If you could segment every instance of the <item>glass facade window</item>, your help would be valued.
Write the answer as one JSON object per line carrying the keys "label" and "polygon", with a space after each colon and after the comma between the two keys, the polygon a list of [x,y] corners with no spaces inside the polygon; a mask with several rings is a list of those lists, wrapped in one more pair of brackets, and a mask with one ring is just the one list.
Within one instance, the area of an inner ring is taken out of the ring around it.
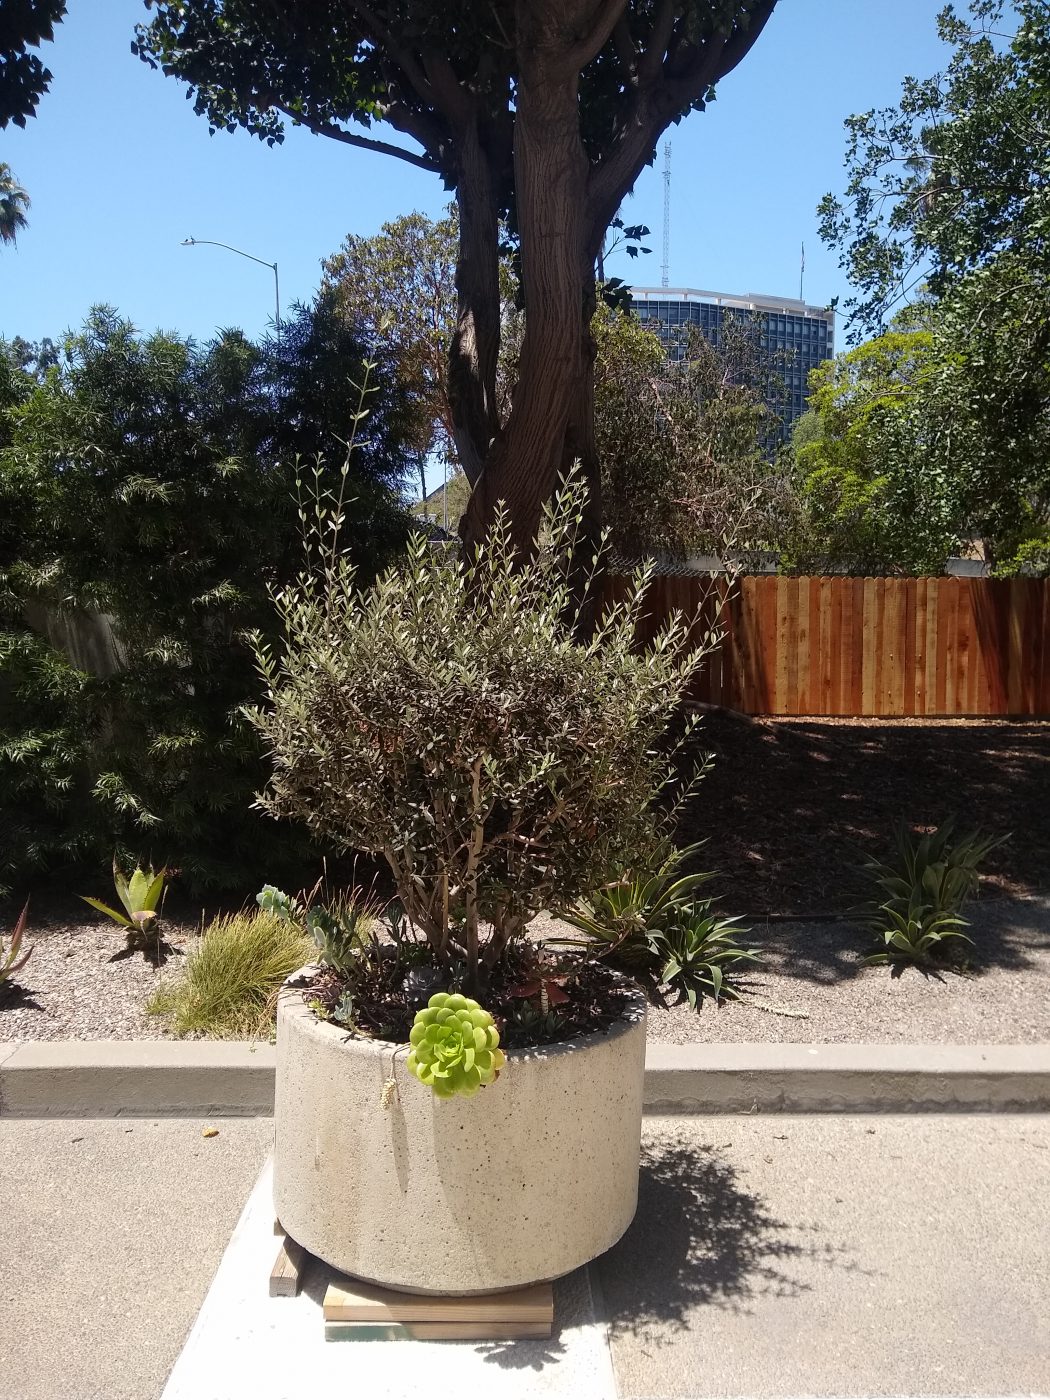
{"label": "glass facade window", "polygon": [[681,360],[686,346],[682,328],[695,325],[708,341],[718,347],[727,316],[751,320],[757,331],[756,344],[768,363],[766,399],[770,410],[778,422],[765,443],[771,454],[790,434],[791,428],[805,408],[809,372],[834,354],[834,313],[799,302],[696,292],[691,290],[637,288],[632,290],[632,308],[641,321],[656,331],[672,359]]}

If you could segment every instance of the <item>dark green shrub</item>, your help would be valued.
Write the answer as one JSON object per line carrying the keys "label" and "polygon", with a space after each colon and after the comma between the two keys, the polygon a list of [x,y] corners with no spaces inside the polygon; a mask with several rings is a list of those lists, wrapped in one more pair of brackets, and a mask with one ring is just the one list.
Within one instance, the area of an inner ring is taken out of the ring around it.
{"label": "dark green shrub", "polygon": [[[296,472],[328,453],[319,475],[345,486],[347,543],[365,581],[403,545],[408,523],[397,490],[409,467],[399,398],[381,364],[372,374],[367,437],[340,477],[344,448],[359,414],[367,353],[351,328],[320,308],[295,312],[277,338],[255,345],[233,330],[205,346],[167,334],[140,335],[111,311],[95,311],[82,331],[39,360],[8,345],[0,385],[0,847],[0,884],[11,885],[39,869],[76,858],[104,859],[114,848],[178,865],[189,887],[242,887],[264,873],[291,874],[310,849],[304,830],[279,832],[251,805],[266,776],[259,743],[242,710],[260,691],[246,632],[276,630],[270,592],[293,575],[299,560],[300,508],[295,489]],[[112,616],[126,664],[103,675],[78,670],[29,625],[32,618]]]}

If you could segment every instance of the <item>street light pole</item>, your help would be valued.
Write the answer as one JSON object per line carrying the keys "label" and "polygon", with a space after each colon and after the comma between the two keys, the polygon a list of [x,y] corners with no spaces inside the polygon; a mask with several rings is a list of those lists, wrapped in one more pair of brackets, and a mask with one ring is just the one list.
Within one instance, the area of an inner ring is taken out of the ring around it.
{"label": "street light pole", "polygon": [[271,269],[274,275],[275,293],[275,327],[279,334],[281,324],[278,267],[276,262],[271,263],[230,245],[212,240],[199,240],[192,237],[182,240],[182,246],[196,246],[200,245],[215,246],[223,248]]}

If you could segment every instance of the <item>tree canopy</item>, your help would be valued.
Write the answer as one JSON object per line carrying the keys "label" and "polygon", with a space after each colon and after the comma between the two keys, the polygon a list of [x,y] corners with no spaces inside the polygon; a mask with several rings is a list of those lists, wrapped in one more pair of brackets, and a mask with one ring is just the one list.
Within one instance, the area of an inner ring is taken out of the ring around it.
{"label": "tree canopy", "polygon": [[881,330],[894,309],[923,293],[940,300],[972,273],[1020,261],[1045,273],[1050,261],[1050,168],[1044,156],[1050,144],[1050,11],[1045,0],[1017,0],[1014,32],[1008,30],[1011,11],[1002,0],[972,0],[967,20],[948,4],[938,17],[938,35],[954,49],[945,71],[926,78],[905,77],[898,106],[856,114],[847,120],[846,199],[827,195],[820,206],[823,238],[840,249],[840,262],[857,293],[848,301],[855,337]]}
{"label": "tree canopy", "polygon": [[0,130],[12,123],[24,128],[27,119],[35,114],[41,95],[47,91],[53,75],[45,66],[38,55],[28,51],[54,39],[54,27],[65,17],[66,0],[5,0],[0,7]]}
{"label": "tree canopy", "polygon": [[[410,162],[439,176],[456,197],[460,215],[456,330],[450,353],[449,382],[458,455],[474,491],[463,529],[468,541],[476,539],[500,498],[509,502],[516,537],[524,544],[533,539],[542,505],[570,460],[582,458],[596,487],[593,433],[593,340],[588,329],[595,304],[595,264],[607,229],[668,125],[707,105],[718,82],[744,59],[776,7],[776,0],[497,0],[484,6],[458,0],[304,0],[291,7],[262,0],[215,0],[195,5],[155,0],[153,22],[138,31],[134,46],[144,59],[190,84],[195,106],[216,129],[244,127],[267,142],[279,141],[289,120],[329,138]],[[499,276],[502,225],[518,245],[526,322],[512,411],[501,424],[496,381],[502,328]],[[384,125],[402,140],[389,141],[376,131]]]}
{"label": "tree canopy", "polygon": [[[849,118],[846,199],[826,197],[821,207],[823,236],[836,247],[856,293],[850,301],[854,339],[883,329],[896,308],[909,305],[931,336],[923,345],[923,374],[902,401],[855,420],[847,436],[855,447],[864,436],[872,454],[866,468],[867,481],[902,480],[906,461],[914,470],[916,506],[962,541],[979,535],[991,560],[1006,569],[1040,539],[1050,541],[1050,163],[1050,8],[1044,0],[972,0],[965,18],[949,5],[938,16],[939,34],[954,50],[943,74],[905,79],[899,106]],[[869,367],[891,341],[883,339],[861,357]],[[839,433],[817,404],[834,441]],[[923,522],[915,520],[916,539],[923,535]]]}

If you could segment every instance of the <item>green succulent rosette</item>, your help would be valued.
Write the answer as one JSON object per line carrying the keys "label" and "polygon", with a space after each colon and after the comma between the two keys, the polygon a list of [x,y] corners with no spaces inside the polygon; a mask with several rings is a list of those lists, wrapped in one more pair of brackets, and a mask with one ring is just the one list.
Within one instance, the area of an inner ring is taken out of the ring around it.
{"label": "green succulent rosette", "polygon": [[481,1087],[492,1083],[505,1063],[505,1055],[499,1047],[499,1035],[491,1015],[475,1001],[461,994],[440,992],[431,996],[427,1006],[416,1014],[409,1038],[412,1048],[407,1059],[408,1069],[439,1098],[448,1099],[456,1095],[473,1096]]}

